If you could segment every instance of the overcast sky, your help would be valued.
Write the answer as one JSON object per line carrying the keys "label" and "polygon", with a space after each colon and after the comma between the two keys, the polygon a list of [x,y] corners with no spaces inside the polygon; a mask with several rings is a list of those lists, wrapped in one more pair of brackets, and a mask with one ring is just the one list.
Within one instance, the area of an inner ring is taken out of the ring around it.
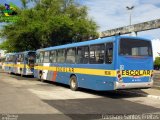
{"label": "overcast sky", "polygon": [[[78,2],[82,4],[87,6],[89,11],[88,10],[89,15],[92,19],[96,21],[99,27],[99,32],[115,28],[129,25],[129,11],[127,11],[126,6],[134,6],[134,8],[132,11],[132,24],[148,21],[160,18],[160,0],[75,0]],[[160,29],[155,29],[157,30],[151,30],[146,32],[142,32],[137,35],[141,36],[151,38],[151,39],[158,38],[160,39]],[[0,4],[2,4],[12,2],[18,6],[21,6],[21,3],[18,1],[20,0],[0,0]],[[28,6],[32,6],[31,4]]]}
{"label": "overcast sky", "polygon": [[[103,31],[115,28],[129,25],[129,11],[127,11],[126,6],[130,6],[128,7],[134,6],[134,8],[132,11],[132,24],[134,24],[152,20],[156,19],[160,19],[160,0],[77,0],[82,2],[81,3],[89,7],[89,14],[98,24],[100,26],[99,31]],[[141,36],[153,38],[160,38],[160,29],[155,29],[157,30],[151,30],[146,32],[142,32],[138,34]]]}

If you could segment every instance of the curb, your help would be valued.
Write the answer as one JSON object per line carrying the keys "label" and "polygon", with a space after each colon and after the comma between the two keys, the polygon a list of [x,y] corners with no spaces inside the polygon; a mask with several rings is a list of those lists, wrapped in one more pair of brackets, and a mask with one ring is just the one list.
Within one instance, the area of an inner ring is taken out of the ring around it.
{"label": "curb", "polygon": [[125,91],[123,92],[130,93],[140,95],[145,97],[152,98],[160,100],[160,96],[153,95],[140,93],[129,91]]}

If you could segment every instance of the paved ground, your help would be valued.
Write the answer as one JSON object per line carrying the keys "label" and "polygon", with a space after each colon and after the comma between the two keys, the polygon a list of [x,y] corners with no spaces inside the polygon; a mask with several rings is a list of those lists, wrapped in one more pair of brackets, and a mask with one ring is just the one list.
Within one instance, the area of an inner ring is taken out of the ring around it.
{"label": "paved ground", "polygon": [[160,71],[155,71],[154,74],[154,78],[153,76],[154,80],[154,87],[159,88],[160,90]]}
{"label": "paved ground", "polygon": [[[137,114],[143,115],[149,113],[159,115],[158,118],[160,118],[160,100],[152,98],[149,98],[139,95],[122,91],[108,92],[99,92],[83,89],[75,92],[70,90],[69,87],[64,85],[46,82],[42,82],[37,80],[33,78],[26,77],[22,77],[15,75],[11,75],[4,73],[1,70],[0,75],[0,112],[2,115],[0,118],[13,117],[18,117],[18,120],[24,119],[25,120],[31,119],[38,120],[53,120],[57,119],[61,120],[66,119],[64,120],[77,119],[81,120],[84,119],[101,119],[103,115],[110,114]],[[11,114],[14,115],[15,116],[11,116]]]}

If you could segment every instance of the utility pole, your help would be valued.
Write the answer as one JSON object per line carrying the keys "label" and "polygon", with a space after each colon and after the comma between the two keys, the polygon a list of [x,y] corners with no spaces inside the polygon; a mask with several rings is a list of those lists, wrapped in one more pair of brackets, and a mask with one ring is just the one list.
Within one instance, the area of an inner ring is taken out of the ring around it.
{"label": "utility pole", "polygon": [[[133,25],[132,24],[132,11],[134,8],[134,6],[129,6],[131,7],[128,6],[126,7],[129,12],[129,26]],[[137,33],[133,31],[130,35],[130,36],[135,35],[133,36],[137,36]]]}
{"label": "utility pole", "polygon": [[128,5],[127,7],[126,7],[129,12],[129,24],[131,27],[132,23],[132,11],[134,7],[134,6],[129,7]]}

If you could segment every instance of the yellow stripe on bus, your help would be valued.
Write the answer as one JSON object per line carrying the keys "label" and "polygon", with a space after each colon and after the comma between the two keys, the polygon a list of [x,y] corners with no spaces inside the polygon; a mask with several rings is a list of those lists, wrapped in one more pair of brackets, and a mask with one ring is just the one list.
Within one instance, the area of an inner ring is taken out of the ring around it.
{"label": "yellow stripe on bus", "polygon": [[109,70],[97,69],[93,69],[79,68],[75,68],[75,73],[84,74],[96,75],[101,76],[111,76],[115,77],[116,75],[116,70]]}
{"label": "yellow stripe on bus", "polygon": [[4,64],[4,66],[11,67],[13,67],[14,64]]}
{"label": "yellow stripe on bus", "polygon": [[[93,75],[104,76],[108,76],[115,77],[117,76],[117,72],[116,70],[112,70],[96,69],[80,68],[76,68],[62,67],[46,66],[35,66],[34,69],[41,70],[47,70],[51,71],[64,72],[74,73],[83,74]],[[154,72],[151,70],[121,70],[120,72],[123,78],[124,77],[140,76],[152,76],[150,75]],[[4,66],[12,67],[25,68],[25,67],[28,68],[32,68],[27,65],[21,64],[5,64]]]}
{"label": "yellow stripe on bus", "polygon": [[[62,67],[46,66],[35,66],[34,69],[41,70],[46,70],[60,72],[76,73],[81,74],[95,75],[102,76],[108,76],[115,77],[117,76],[117,72],[116,70],[112,70],[96,69],[80,68],[76,68]],[[122,70],[121,72],[120,70],[122,77],[126,77],[141,76],[151,76],[152,72],[152,70]]]}
{"label": "yellow stripe on bus", "polygon": [[94,69],[80,68],[76,68],[62,67],[57,67],[43,66],[35,66],[34,69],[42,70],[46,70],[60,72],[67,72],[72,73],[87,74],[92,75],[107,76],[111,76],[115,77],[116,75],[116,70],[108,70],[98,69]]}
{"label": "yellow stripe on bus", "polygon": [[29,68],[27,69],[31,68],[35,68],[33,67],[28,66],[30,65],[20,64],[4,64],[4,68],[6,66],[7,67],[11,67],[24,68]]}

